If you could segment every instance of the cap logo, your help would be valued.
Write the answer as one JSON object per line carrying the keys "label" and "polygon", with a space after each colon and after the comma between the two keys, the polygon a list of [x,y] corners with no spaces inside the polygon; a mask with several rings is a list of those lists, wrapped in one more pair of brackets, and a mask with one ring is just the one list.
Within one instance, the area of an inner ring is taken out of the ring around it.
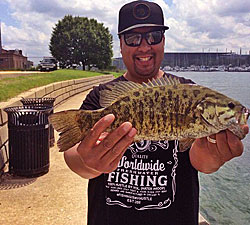
{"label": "cap logo", "polygon": [[150,10],[149,6],[145,3],[138,3],[138,4],[134,6],[133,13],[134,17],[137,19],[142,20],[148,18],[150,15]]}

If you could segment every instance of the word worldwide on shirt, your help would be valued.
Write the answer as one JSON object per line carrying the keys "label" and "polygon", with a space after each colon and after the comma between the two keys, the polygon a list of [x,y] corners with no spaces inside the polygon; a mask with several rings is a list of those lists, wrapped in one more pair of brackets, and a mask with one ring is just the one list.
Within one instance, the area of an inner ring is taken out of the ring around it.
{"label": "word worldwide on shirt", "polygon": [[135,170],[140,171],[165,171],[165,167],[164,163],[160,163],[160,161],[158,160],[155,162],[152,161],[154,160],[150,160],[150,162],[143,162],[143,161],[141,158],[140,160],[136,159],[133,161],[129,161],[126,156],[123,156],[119,163],[118,168],[122,168]]}

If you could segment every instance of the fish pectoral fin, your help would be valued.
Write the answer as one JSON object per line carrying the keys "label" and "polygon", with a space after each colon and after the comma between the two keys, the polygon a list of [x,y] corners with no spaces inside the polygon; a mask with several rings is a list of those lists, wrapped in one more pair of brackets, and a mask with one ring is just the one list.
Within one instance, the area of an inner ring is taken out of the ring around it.
{"label": "fish pectoral fin", "polygon": [[179,152],[183,152],[189,149],[189,147],[190,149],[192,145],[195,140],[196,139],[190,138],[185,138],[187,139],[183,139],[179,141]]}

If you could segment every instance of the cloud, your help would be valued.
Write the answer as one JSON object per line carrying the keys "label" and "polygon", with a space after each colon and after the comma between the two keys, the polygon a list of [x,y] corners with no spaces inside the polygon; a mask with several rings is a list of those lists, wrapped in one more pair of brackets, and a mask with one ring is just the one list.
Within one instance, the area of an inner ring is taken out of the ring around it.
{"label": "cloud", "polygon": [[[225,1],[219,0],[155,0],[162,8],[164,12],[165,24],[171,28],[166,33],[166,46],[165,50],[168,52],[187,51],[215,51],[218,49],[220,51],[230,50],[237,51],[242,47],[243,53],[250,50],[249,38],[250,34],[250,0],[244,0],[240,2],[234,0],[229,0]],[[11,10],[11,15],[18,23],[18,27],[8,25],[2,21],[2,37],[4,46],[8,49],[19,48],[30,56],[46,56],[50,54],[48,45],[50,40],[52,29],[58,21],[66,15],[70,14],[74,16],[82,16],[90,18],[94,18],[108,27],[113,36],[113,49],[115,57],[120,56],[119,41],[117,35],[118,12],[121,6],[130,1],[126,0],[60,0],[3,0],[8,3]]]}
{"label": "cloud", "polygon": [[[242,3],[234,0],[225,1],[217,0],[173,0],[173,3],[170,9],[172,14],[168,20],[170,24],[170,30],[174,29],[169,38],[173,38],[172,42],[180,43],[178,45],[174,45],[177,51],[181,51],[185,49],[189,49],[189,51],[201,50],[203,47],[215,51],[217,48],[224,52],[226,49],[231,49],[235,52],[244,46],[245,50],[250,50],[250,46],[246,37],[247,35],[250,36],[250,26],[249,22],[250,14],[249,15],[250,10],[244,10],[242,6],[235,6],[237,5],[241,5]],[[250,6],[250,2],[246,0],[243,2],[248,9]]]}
{"label": "cloud", "polygon": [[9,5],[12,12],[11,16],[19,21],[20,27],[16,28],[7,25],[3,23],[2,34],[5,47],[9,49],[16,48],[22,48],[24,53],[26,53],[30,56],[41,57],[45,55],[49,55],[49,45],[52,29],[58,21],[66,15],[70,14],[74,16],[82,16],[90,18],[94,18],[108,27],[114,38],[114,52],[119,56],[119,42],[117,36],[117,17],[119,8],[124,4],[124,1],[106,0],[98,0],[94,1],[82,0],[73,0],[69,1],[55,0],[45,0],[41,1],[33,0],[5,0]]}
{"label": "cloud", "polygon": [[241,0],[240,2],[236,0],[232,0],[222,1],[217,0],[216,2],[216,6],[215,11],[222,16],[236,15],[236,16],[240,15],[249,14],[250,10],[250,4],[249,0]]}

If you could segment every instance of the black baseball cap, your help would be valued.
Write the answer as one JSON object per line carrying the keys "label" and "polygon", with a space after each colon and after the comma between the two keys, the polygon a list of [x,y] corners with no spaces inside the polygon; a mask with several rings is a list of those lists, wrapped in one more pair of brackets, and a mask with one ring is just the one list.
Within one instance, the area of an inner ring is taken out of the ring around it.
{"label": "black baseball cap", "polygon": [[126,4],[120,9],[119,14],[118,35],[119,35],[133,29],[141,27],[158,27],[164,30],[166,30],[170,28],[168,26],[164,26],[164,20],[163,13],[161,7],[157,4],[155,3],[142,0],[137,0],[139,1],[134,1]]}

